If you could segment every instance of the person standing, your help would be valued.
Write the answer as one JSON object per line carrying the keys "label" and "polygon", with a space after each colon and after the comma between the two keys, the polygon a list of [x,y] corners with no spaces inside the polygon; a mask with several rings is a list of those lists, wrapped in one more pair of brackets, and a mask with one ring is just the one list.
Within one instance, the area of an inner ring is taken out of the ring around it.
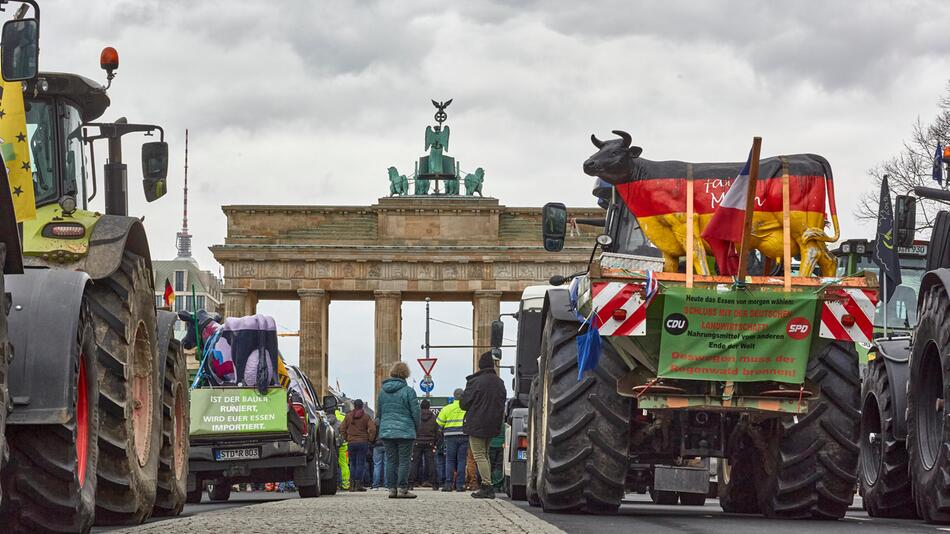
{"label": "person standing", "polygon": [[436,422],[442,430],[443,438],[445,445],[445,466],[443,474],[444,478],[442,491],[453,492],[453,473],[455,473],[455,491],[464,492],[466,459],[467,459],[468,440],[463,428],[465,413],[460,404],[463,392],[462,388],[457,388],[453,393],[454,401],[440,410]]}
{"label": "person standing", "polygon": [[471,494],[474,498],[494,499],[494,488],[492,484],[492,474],[489,456],[489,448],[491,440],[496,437],[503,421],[506,390],[502,380],[495,371],[495,359],[490,350],[481,355],[478,362],[479,370],[466,378],[467,382],[460,404],[461,408],[466,410],[463,425],[464,432],[469,436],[470,445],[480,480],[480,488]]}
{"label": "person standing", "polygon": [[503,421],[500,429],[499,434],[490,441],[490,446],[489,453],[492,476],[491,483],[496,492],[503,489],[504,474],[503,471],[503,456],[505,436],[505,426]]}
{"label": "person standing", "polygon": [[439,428],[435,421],[436,417],[432,412],[429,400],[425,399],[421,401],[421,418],[416,430],[416,437],[412,453],[412,461],[410,471],[410,489],[417,483],[420,461],[424,460],[423,468],[426,474],[423,480],[428,481],[433,489],[437,489],[433,467],[434,451],[434,446]]}
{"label": "person standing", "polygon": [[[389,485],[385,478],[385,467],[386,463],[385,446],[377,431],[377,438],[373,445],[373,473],[372,488],[375,490],[381,488],[387,488]],[[378,427],[379,423],[378,417],[376,421]]]}
{"label": "person standing", "polygon": [[[345,490],[349,490],[350,486],[350,479],[348,455],[348,445],[344,437],[342,445],[338,449],[338,462],[339,468],[338,475],[339,488]],[[341,425],[345,418],[345,417],[339,408],[336,408],[334,415],[338,422],[337,425]]]}
{"label": "person standing", "polygon": [[363,480],[366,468],[366,458],[369,445],[376,437],[376,426],[373,420],[364,412],[364,402],[360,399],[356,399],[353,405],[355,409],[347,413],[340,427],[343,438],[347,441],[348,445],[350,468],[350,491],[358,492],[367,490],[363,485]]}
{"label": "person standing", "polygon": [[408,480],[411,452],[416,436],[416,429],[421,420],[420,407],[416,394],[406,381],[410,374],[408,366],[400,361],[394,364],[390,372],[390,377],[383,382],[377,401],[378,415],[380,420],[379,435],[383,440],[386,451],[386,482],[390,492],[389,498],[414,498],[417,496],[408,490]]}

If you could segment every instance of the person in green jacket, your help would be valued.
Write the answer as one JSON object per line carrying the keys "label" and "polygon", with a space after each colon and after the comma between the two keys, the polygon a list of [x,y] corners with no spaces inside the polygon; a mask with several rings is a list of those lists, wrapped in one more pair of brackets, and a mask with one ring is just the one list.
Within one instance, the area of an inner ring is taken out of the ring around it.
{"label": "person in green jacket", "polygon": [[390,378],[383,382],[377,401],[377,415],[379,419],[379,436],[383,441],[386,451],[386,482],[390,491],[389,498],[414,498],[417,496],[408,490],[410,465],[412,448],[416,437],[416,429],[421,419],[421,412],[415,391],[405,382],[410,374],[409,367],[402,361],[395,363],[390,372]]}

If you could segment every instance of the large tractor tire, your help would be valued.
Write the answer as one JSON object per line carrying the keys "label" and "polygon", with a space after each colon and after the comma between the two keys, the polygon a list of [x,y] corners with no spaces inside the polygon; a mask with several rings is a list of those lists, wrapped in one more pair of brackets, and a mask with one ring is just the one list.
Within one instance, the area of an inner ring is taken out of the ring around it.
{"label": "large tractor tire", "polygon": [[544,328],[541,347],[543,363],[540,406],[542,411],[540,467],[537,489],[544,511],[604,513],[616,512],[621,503],[628,463],[630,400],[617,394],[616,383],[627,367],[609,343],[604,343],[598,366],[578,379],[577,345],[578,323],[571,321],[559,321],[549,312]]}
{"label": "large tractor tire", "polygon": [[[11,400],[9,396],[8,379],[8,371],[12,356],[12,346],[9,341],[7,316],[11,305],[9,296],[5,291],[3,272],[0,272],[0,471],[1,473],[9,457],[9,450],[5,435],[6,419],[11,406]],[[6,245],[0,242],[0,270],[5,262]],[[2,486],[0,486],[0,506],[3,501],[3,493]]]}
{"label": "large tractor tire", "polygon": [[171,516],[180,514],[186,501],[187,491],[190,416],[188,392],[188,373],[185,358],[179,341],[173,339],[169,342],[164,360],[165,367],[162,400],[162,431],[157,484],[157,490],[153,513],[157,516]]}
{"label": "large tractor tire", "polygon": [[540,414],[539,377],[535,376],[532,382],[529,395],[529,408],[528,415],[529,427],[528,431],[529,439],[528,455],[526,469],[526,499],[531,506],[541,506],[540,500],[537,489],[537,483],[540,466],[539,456],[540,446],[540,425],[542,420]]}
{"label": "large tractor tire", "polygon": [[907,424],[908,428],[907,447],[909,458],[911,483],[917,512],[921,518],[931,523],[950,523],[950,428],[945,422],[947,414],[944,402],[948,395],[950,360],[950,300],[944,287],[939,283],[927,290],[924,296],[914,337],[907,394]]}
{"label": "large tractor tire", "polygon": [[762,476],[757,485],[760,507],[765,516],[788,518],[841,519],[853,500],[857,476],[859,427],[860,385],[857,357],[853,344],[833,342],[821,344],[808,360],[806,378],[819,389],[817,399],[809,401],[809,413],[799,416],[784,416],[774,421],[763,456]]}
{"label": "large tractor tire", "polygon": [[160,382],[160,370],[156,368],[156,319],[152,277],[144,258],[126,251],[118,269],[107,278],[96,281],[91,291],[90,305],[94,315],[100,377],[100,403],[99,479],[96,497],[96,522],[103,525],[129,525],[142,523],[150,514],[155,501],[162,426],[162,388]]}
{"label": "large tractor tire", "polygon": [[756,514],[761,513],[756,490],[757,472],[759,465],[759,460],[754,448],[748,447],[737,451],[728,459],[719,459],[717,475],[718,483],[717,494],[722,510],[727,513],[750,514]]}
{"label": "large tractor tire", "polygon": [[64,355],[63,364],[71,366],[73,387],[67,422],[63,424],[37,425],[10,425],[6,430],[11,455],[10,462],[3,474],[2,485],[7,491],[0,509],[0,530],[7,532],[89,532],[94,521],[97,472],[99,418],[98,395],[98,368],[95,360],[96,348],[91,316],[86,306],[83,306],[75,345],[71,355]]}
{"label": "large tractor tire", "polygon": [[916,514],[911,489],[907,448],[903,440],[898,440],[895,435],[896,418],[903,418],[905,414],[896,412],[885,364],[872,362],[867,368],[862,387],[864,399],[862,403],[860,453],[860,488],[865,508],[870,516],[889,518],[914,518]]}

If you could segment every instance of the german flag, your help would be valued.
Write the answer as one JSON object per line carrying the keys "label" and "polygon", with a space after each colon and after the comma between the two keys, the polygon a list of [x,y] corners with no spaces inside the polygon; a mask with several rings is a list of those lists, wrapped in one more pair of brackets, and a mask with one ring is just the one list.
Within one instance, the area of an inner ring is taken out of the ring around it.
{"label": "german flag", "polygon": [[175,298],[175,293],[171,284],[169,280],[166,279],[163,298],[165,306],[172,310],[174,304]]}

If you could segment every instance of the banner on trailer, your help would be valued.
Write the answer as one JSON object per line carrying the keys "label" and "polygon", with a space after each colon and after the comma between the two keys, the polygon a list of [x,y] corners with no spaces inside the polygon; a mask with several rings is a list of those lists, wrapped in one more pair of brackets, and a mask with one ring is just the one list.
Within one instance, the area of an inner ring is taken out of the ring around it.
{"label": "banner on trailer", "polygon": [[287,391],[281,388],[273,388],[263,395],[255,389],[247,388],[201,388],[191,390],[190,427],[190,435],[195,436],[230,434],[287,432]]}
{"label": "banner on trailer", "polygon": [[803,383],[811,346],[817,298],[813,293],[793,293],[758,291],[722,291],[673,286],[665,290],[658,377],[666,378],[724,381],[774,381],[797,384]]}

